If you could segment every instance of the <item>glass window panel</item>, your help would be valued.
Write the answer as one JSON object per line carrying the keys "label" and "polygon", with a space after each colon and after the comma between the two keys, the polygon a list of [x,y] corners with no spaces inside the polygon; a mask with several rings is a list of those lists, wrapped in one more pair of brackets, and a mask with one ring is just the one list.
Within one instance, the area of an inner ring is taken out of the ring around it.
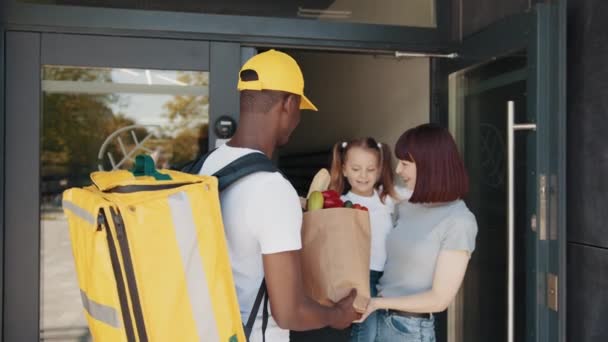
{"label": "glass window panel", "polygon": [[20,0],[21,2],[117,8],[122,8],[219,14],[257,16],[270,17],[295,18],[313,20],[387,25],[425,27],[436,27],[436,5],[435,0],[320,0],[286,0],[282,1],[270,0],[260,0],[256,1],[244,0],[212,0],[208,1],[186,0],[174,0],[170,1],[158,0],[130,1],[118,0],[101,1],[97,0]]}
{"label": "glass window panel", "polygon": [[151,153],[159,168],[179,167],[199,154],[207,152],[209,96],[209,72],[105,68],[83,68],[63,66],[44,66],[42,72],[43,105],[42,112],[41,157],[41,340],[82,341],[90,340],[81,301],[72,255],[67,222],[61,207],[61,195],[66,188],[90,185],[89,173],[97,170],[126,169],[131,168],[135,155],[142,153]]}

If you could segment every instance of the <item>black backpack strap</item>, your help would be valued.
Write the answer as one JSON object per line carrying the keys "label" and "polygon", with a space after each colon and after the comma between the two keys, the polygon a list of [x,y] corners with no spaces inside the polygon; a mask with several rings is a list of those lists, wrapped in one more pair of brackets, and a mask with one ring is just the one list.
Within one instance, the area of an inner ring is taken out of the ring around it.
{"label": "black backpack strap", "polygon": [[248,154],[235,160],[218,171],[213,176],[218,178],[219,185],[218,186],[220,193],[238,180],[248,175],[258,172],[278,172],[278,170],[271,160],[263,154],[258,152]]}
{"label": "black backpack strap", "polygon": [[252,310],[244,327],[245,336],[247,341],[249,341],[256,318],[262,303],[262,298],[264,300],[263,317],[262,326],[262,330],[263,342],[265,342],[265,333],[268,323],[269,316],[268,311],[268,297],[266,285],[263,279],[258,291]]}
{"label": "black backpack strap", "polygon": [[[269,297],[266,288],[266,294],[264,298],[263,310],[262,329],[263,342],[267,342],[265,340],[265,332],[267,328],[269,319],[268,304],[269,306]],[[265,289],[266,287],[265,282],[263,285]]]}
{"label": "black backpack strap", "polygon": [[[255,152],[245,155],[235,160],[212,175],[218,178],[218,187],[220,192],[224,190],[238,180],[248,175],[258,172],[280,172],[273,163],[265,154]],[[185,165],[181,170],[183,172],[193,174],[199,174],[206,160],[216,149],[215,149]]]}
{"label": "black backpack strap", "polygon": [[214,152],[217,149],[213,149],[213,150],[203,155],[183,166],[181,169],[182,172],[193,174],[199,174],[202,167],[204,163],[210,154]]}

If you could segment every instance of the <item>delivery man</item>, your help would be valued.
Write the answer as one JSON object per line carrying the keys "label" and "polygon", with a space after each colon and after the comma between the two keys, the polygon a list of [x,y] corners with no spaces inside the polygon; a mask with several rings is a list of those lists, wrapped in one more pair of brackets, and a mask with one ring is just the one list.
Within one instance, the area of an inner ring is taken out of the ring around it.
{"label": "delivery man", "polygon": [[[298,195],[292,185],[278,172],[258,172],[245,177],[222,192],[220,200],[233,273],[243,322],[247,322],[261,284],[265,280],[269,299],[271,316],[265,333],[266,341],[273,342],[289,341],[289,330],[310,330],[328,326],[339,329],[347,328],[359,315],[353,309],[355,291],[331,308],[319,305],[304,294],[300,261],[302,212]],[[240,93],[240,120],[236,133],[230,141],[217,149],[206,158],[200,174],[212,174],[236,159],[250,153],[261,153],[271,158],[276,148],[286,144],[291,134],[300,121],[300,109],[317,110],[310,100],[304,96],[304,78],[296,61],[285,53],[272,50],[253,56],[240,70],[238,86]],[[262,341],[262,311],[260,309],[249,341]]]}

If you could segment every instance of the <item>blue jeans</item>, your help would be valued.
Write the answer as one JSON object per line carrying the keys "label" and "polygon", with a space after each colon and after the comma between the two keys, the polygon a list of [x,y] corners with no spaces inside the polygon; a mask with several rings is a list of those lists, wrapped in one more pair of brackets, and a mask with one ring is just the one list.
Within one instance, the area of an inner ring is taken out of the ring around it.
{"label": "blue jeans", "polygon": [[[365,321],[359,324],[353,324],[351,328],[350,342],[374,342],[376,337],[376,332],[377,322],[376,313],[372,313]],[[383,272],[376,271],[370,270],[370,291],[371,297],[377,297],[377,290],[376,286]]]}
{"label": "blue jeans", "polygon": [[375,342],[436,342],[434,326],[434,317],[427,318],[407,317],[391,314],[386,311],[377,311],[377,336]]}

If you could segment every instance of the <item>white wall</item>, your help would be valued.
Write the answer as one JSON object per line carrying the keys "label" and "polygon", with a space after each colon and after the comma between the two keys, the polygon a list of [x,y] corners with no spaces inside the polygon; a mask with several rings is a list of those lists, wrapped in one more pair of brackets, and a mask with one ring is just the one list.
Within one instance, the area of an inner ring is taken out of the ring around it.
{"label": "white wall", "polygon": [[391,57],[334,53],[300,52],[287,52],[296,59],[302,68],[305,79],[305,93],[318,108],[320,112],[303,111],[301,123],[293,134],[288,145],[281,150],[281,155],[304,152],[317,152],[330,149],[335,142],[363,136],[371,136],[390,145],[392,149],[399,136],[407,129],[429,121],[430,83],[429,60],[424,58],[408,59],[395,59]]}

